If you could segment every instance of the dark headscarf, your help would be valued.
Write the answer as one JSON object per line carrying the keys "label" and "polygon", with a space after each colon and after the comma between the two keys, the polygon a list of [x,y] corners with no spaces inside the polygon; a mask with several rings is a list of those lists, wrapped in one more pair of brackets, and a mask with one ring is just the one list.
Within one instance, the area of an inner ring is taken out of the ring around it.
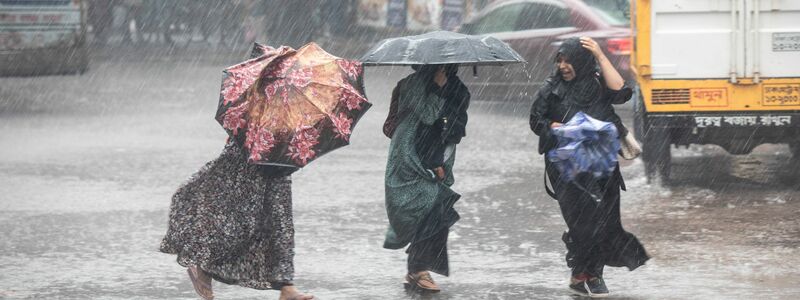
{"label": "dark headscarf", "polygon": [[557,63],[559,57],[563,57],[566,61],[572,65],[576,76],[572,81],[565,81],[561,75],[559,70],[556,66],[556,71],[553,79],[557,84],[554,93],[564,100],[580,106],[589,106],[601,97],[603,89],[598,78],[597,63],[592,53],[583,47],[578,37],[565,40],[560,46],[556,55],[555,60]]}

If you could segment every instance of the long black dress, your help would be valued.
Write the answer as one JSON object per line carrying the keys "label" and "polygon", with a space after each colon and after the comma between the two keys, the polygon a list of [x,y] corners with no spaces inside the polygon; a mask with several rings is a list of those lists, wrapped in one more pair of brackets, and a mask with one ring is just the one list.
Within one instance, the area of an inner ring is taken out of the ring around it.
{"label": "long black dress", "polygon": [[[604,265],[619,267],[624,266],[632,270],[644,264],[649,258],[644,248],[635,236],[623,229],[620,219],[620,190],[626,189],[618,166],[611,176],[604,178],[595,178],[590,174],[581,174],[572,182],[561,181],[559,171],[545,159],[547,177],[551,180],[554,192],[569,230],[562,235],[568,251],[566,260],[574,276],[583,273],[602,278]],[[567,123],[579,110],[596,119],[614,123],[623,138],[627,132],[612,105],[624,103],[630,99],[632,92],[630,87],[626,85],[619,91],[609,90],[596,70],[593,59],[585,57],[591,53],[579,51],[580,43],[562,43],[559,53],[569,57],[576,71],[576,78],[569,82],[563,80],[559,74],[552,76],[538,92],[530,113],[530,126],[532,131],[539,136],[539,154],[545,154],[556,145],[556,139],[550,135],[550,125],[554,122]],[[597,202],[592,195],[602,199]]]}

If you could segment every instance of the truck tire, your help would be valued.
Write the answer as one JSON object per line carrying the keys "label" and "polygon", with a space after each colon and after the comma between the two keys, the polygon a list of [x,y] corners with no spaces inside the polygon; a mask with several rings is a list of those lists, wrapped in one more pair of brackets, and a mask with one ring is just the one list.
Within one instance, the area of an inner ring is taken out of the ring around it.
{"label": "truck tire", "polygon": [[633,90],[632,100],[634,101],[633,106],[633,111],[634,115],[633,120],[633,130],[634,136],[640,143],[644,143],[644,135],[646,131],[646,127],[645,125],[646,121],[644,101],[640,88],[637,83]]}
{"label": "truck tire", "polygon": [[88,46],[84,43],[82,43],[82,44],[77,51],[76,54],[78,56],[79,62],[76,69],[78,75],[83,75],[89,68],[89,51]]}
{"label": "truck tire", "polygon": [[634,101],[634,116],[633,120],[634,124],[634,136],[643,146],[642,160],[645,166],[645,174],[648,183],[652,183],[656,178],[660,176],[663,182],[668,182],[670,175],[671,156],[670,149],[669,130],[664,128],[651,128],[648,120],[643,96],[638,85],[634,86],[634,93],[632,97]]}
{"label": "truck tire", "polygon": [[800,163],[800,142],[794,142],[789,144],[790,149],[792,154],[792,159],[795,163],[796,162]]}
{"label": "truck tire", "polygon": [[645,171],[647,182],[651,183],[658,177],[662,178],[662,182],[667,183],[670,177],[671,161],[671,155],[670,151],[671,143],[671,138],[669,133],[669,129],[663,128],[647,128],[647,124],[645,124],[642,158],[645,166]]}

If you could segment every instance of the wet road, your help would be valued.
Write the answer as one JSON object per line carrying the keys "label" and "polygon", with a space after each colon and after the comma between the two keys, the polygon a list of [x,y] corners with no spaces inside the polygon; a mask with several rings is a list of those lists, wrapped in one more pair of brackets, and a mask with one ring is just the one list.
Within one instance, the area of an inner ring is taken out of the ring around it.
{"label": "wet road", "polygon": [[[176,264],[173,257],[156,251],[166,224],[170,196],[185,179],[220,152],[226,135],[213,120],[222,69],[231,60],[223,58],[198,61],[153,59],[142,54],[99,60],[84,77],[0,78],[0,272],[0,298],[127,299],[192,299],[196,297],[183,269]],[[800,277],[800,218],[800,167],[786,163],[792,157],[784,146],[767,145],[746,156],[729,156],[714,146],[674,150],[673,183],[665,187],[645,184],[642,161],[626,162],[622,169],[630,190],[622,195],[623,224],[642,240],[654,259],[635,272],[610,267],[605,277],[615,299],[796,299],[800,292],[796,279]],[[468,135],[458,149],[455,190],[464,194],[457,207],[463,219],[455,225],[450,241],[452,277],[435,276],[445,291],[429,299],[574,299],[565,288],[568,277],[560,235],[565,228],[556,204],[545,195],[542,184],[543,162],[535,152],[536,139],[521,116],[528,105],[476,103],[472,105]],[[404,291],[401,285],[405,264],[404,252],[381,249],[386,220],[383,204],[383,176],[388,142],[379,129],[388,109],[388,94],[404,70],[369,69],[366,75],[368,96],[375,105],[355,130],[351,145],[328,155],[294,176],[297,285],[324,299],[427,299]],[[215,284],[217,299],[277,299],[277,293]]]}

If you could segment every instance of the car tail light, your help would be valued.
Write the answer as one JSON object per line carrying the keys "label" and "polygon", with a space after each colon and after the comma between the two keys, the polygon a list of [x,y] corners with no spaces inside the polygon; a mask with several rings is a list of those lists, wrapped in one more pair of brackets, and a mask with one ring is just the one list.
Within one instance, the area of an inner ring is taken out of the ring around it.
{"label": "car tail light", "polygon": [[627,55],[631,54],[632,46],[632,40],[629,38],[609,38],[606,42],[608,52],[613,55]]}

